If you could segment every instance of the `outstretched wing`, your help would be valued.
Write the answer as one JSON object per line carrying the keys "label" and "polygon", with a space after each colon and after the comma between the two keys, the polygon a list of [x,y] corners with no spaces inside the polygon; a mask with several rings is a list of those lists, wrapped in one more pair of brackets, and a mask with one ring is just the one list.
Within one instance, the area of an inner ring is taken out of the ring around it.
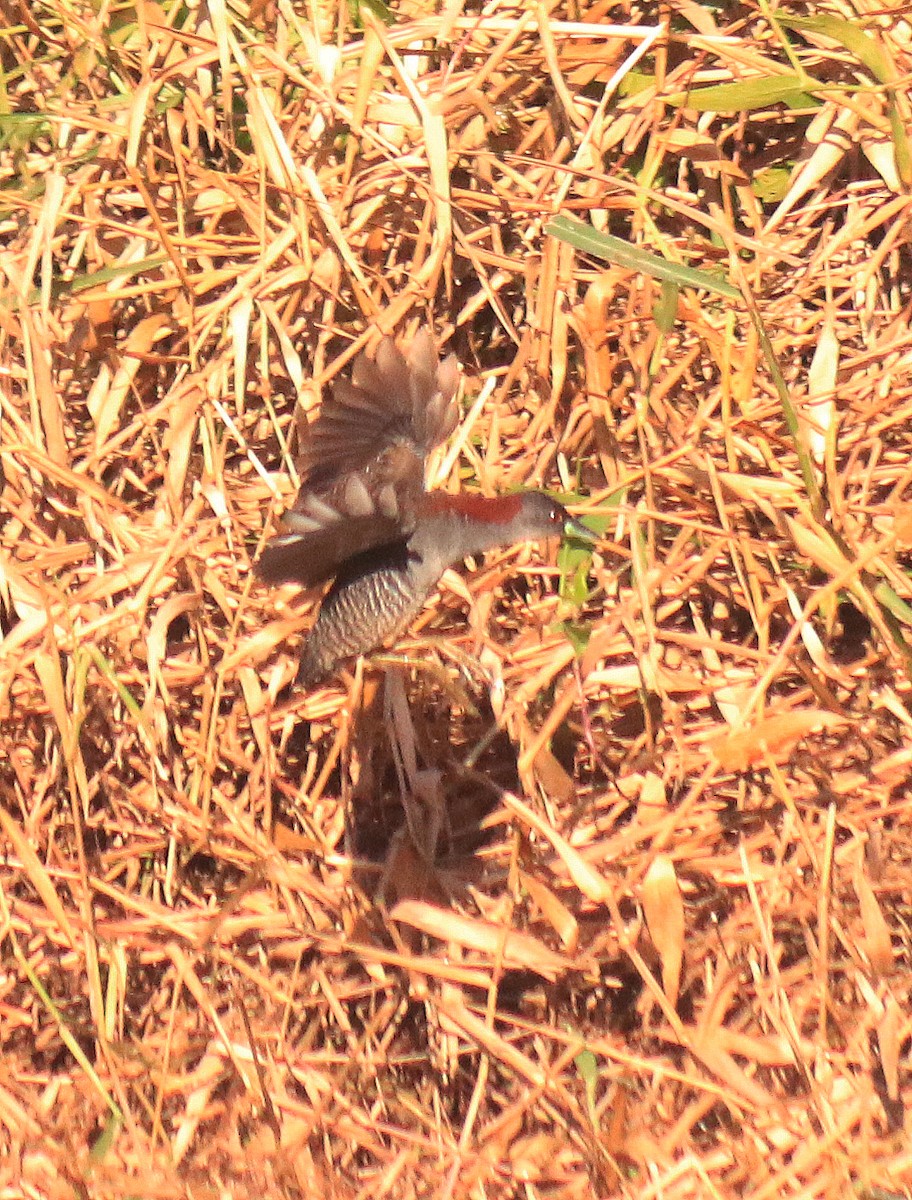
{"label": "outstretched wing", "polygon": [[257,564],[258,574],[268,582],[296,581],[307,588],[331,577],[346,560],[366,550],[407,538],[414,528],[416,504],[424,489],[425,462],[430,450],[453,432],[459,414],[454,400],[459,372],[454,355],[439,363],[431,332],[422,328],[405,356],[387,336],[382,340],[373,359],[363,354],[355,361],[351,381],[337,381],[311,429],[301,459],[302,485],[294,505],[282,518],[286,531],[268,543]]}

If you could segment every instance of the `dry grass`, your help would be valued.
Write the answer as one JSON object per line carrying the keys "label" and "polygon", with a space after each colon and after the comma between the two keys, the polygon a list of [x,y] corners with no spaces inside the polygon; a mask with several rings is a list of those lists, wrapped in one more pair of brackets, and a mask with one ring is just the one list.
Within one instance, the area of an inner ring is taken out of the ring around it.
{"label": "dry grass", "polygon": [[[781,1197],[911,1196],[912,856],[910,665],[912,506],[912,251],[909,230],[910,24],[860,0],[811,6],[829,24],[788,25],[764,5],[450,4],[443,15],[403,0],[390,23],[357,28],[345,3],[84,5],[5,0],[0,163],[0,785],[0,1185],[3,1196]],[[607,532],[596,556],[560,581],[552,548],[513,548],[444,581],[404,651],[408,667],[368,663],[342,687],[286,698],[308,609],[253,582],[251,563],[291,493],[301,415],[378,329],[408,336],[425,319],[465,366],[464,421],[438,483],[495,492],[529,480],[575,494]],[[589,257],[543,232],[555,214],[575,216],[667,261],[707,270],[742,295],[662,287],[648,272]]]}

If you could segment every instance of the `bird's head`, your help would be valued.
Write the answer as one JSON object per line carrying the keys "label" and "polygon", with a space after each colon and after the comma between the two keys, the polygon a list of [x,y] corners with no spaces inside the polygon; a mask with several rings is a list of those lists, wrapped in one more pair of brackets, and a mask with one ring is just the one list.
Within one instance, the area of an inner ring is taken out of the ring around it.
{"label": "bird's head", "polygon": [[511,521],[511,531],[515,532],[515,540],[532,540],[543,537],[569,535],[588,541],[597,541],[597,535],[569,513],[566,508],[546,493],[538,491],[527,491],[504,499],[520,501],[517,510]]}

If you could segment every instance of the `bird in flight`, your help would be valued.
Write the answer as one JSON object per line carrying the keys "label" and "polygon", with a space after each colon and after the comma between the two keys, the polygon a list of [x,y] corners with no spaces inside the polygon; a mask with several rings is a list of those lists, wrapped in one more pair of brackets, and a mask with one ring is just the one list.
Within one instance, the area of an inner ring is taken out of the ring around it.
{"label": "bird in flight", "polygon": [[346,659],[394,642],[415,618],[445,570],[467,557],[495,547],[569,532],[592,541],[595,535],[541,490],[490,497],[425,490],[425,463],[431,451],[454,431],[459,416],[455,398],[459,374],[455,355],[439,361],[432,334],[424,327],[404,354],[389,336],[382,339],[373,358],[362,353],[355,361],[350,381],[338,379],[309,430],[300,463],[301,487],[293,506],[283,517],[284,530],[268,543],[255,566],[261,579],[272,584],[295,582],[306,589],[333,580],[301,652],[298,682],[309,689],[322,682]]}

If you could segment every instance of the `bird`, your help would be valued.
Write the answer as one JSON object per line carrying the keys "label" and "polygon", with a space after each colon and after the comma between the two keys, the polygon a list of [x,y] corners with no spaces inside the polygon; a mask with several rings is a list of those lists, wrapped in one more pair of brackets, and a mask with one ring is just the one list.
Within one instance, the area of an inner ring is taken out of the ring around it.
{"label": "bird", "polygon": [[300,459],[300,488],[294,504],[283,516],[284,530],[267,543],[255,566],[265,584],[293,582],[306,589],[333,580],[302,648],[296,683],[309,690],[322,683],[346,660],[395,642],[413,621],[447,568],[491,548],[568,533],[592,541],[595,535],[546,492],[531,490],[491,497],[426,490],[424,469],[430,452],[454,432],[459,414],[455,398],[460,375],[455,355],[439,360],[432,332],[422,326],[404,353],[388,335],[382,338],[373,358],[362,352],[354,362],[350,380],[337,379],[308,430]]}

